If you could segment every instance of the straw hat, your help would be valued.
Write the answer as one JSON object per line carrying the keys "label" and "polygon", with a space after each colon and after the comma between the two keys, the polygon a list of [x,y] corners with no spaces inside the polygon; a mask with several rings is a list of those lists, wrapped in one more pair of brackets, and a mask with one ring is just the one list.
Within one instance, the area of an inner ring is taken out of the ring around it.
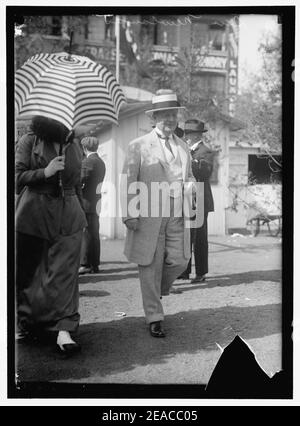
{"label": "straw hat", "polygon": [[145,111],[146,114],[151,115],[155,112],[158,111],[168,110],[175,109],[184,109],[186,108],[182,106],[181,107],[179,102],[178,101],[176,93],[169,89],[161,89],[156,92],[152,99],[152,108],[149,110]]}

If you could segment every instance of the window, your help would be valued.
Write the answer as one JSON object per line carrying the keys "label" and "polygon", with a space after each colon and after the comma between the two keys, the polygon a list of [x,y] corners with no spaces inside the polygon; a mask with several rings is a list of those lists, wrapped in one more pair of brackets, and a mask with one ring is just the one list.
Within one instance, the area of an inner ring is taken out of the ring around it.
{"label": "window", "polygon": [[51,31],[51,35],[56,36],[61,36],[62,32],[62,16],[53,16],[52,19]]}
{"label": "window", "polygon": [[89,38],[89,26],[87,22],[84,26],[84,34],[85,40],[88,40]]}
{"label": "window", "polygon": [[281,169],[282,157],[279,155],[274,155],[271,157],[267,155],[264,156],[250,155],[248,157],[248,184],[269,184],[274,183],[278,184],[281,183]]}
{"label": "window", "polygon": [[142,43],[146,42],[145,43],[151,42],[149,43],[155,44],[154,41],[154,32],[156,25],[152,25],[146,20],[147,18],[147,16],[144,17],[142,16],[140,28],[140,42]]}
{"label": "window", "polygon": [[209,49],[211,50],[224,51],[225,49],[225,25],[223,24],[213,23],[209,25]]}
{"label": "window", "polygon": [[[166,46],[172,47],[173,46],[177,46],[177,40],[178,26],[174,25],[166,25],[163,20],[164,18],[157,17],[158,22],[152,23],[151,22],[152,17],[146,16],[142,16],[142,22],[140,26],[140,40],[145,42],[146,41],[152,43],[153,45]],[[162,20],[162,22],[158,21]],[[171,17],[170,20],[171,23]]]}
{"label": "window", "polygon": [[85,29],[85,36],[86,40],[94,42],[100,42],[104,40],[106,36],[106,25],[104,20],[102,17],[94,16],[89,16],[87,25]]}
{"label": "window", "polygon": [[225,92],[225,77],[222,75],[214,75],[210,73],[195,73],[192,77],[192,84],[194,89],[198,91],[198,92],[201,97],[205,97],[215,95],[224,96]]}
{"label": "window", "polygon": [[210,93],[223,94],[225,93],[225,77],[222,75],[207,75],[207,87]]}
{"label": "window", "polygon": [[174,25],[166,25],[163,23],[159,23],[155,25],[155,31],[154,44],[158,45],[175,46],[177,45],[177,27]]}
{"label": "window", "polygon": [[192,22],[192,26],[191,43],[194,47],[201,50],[203,54],[206,52],[208,44],[208,27],[207,23],[199,22]]}
{"label": "window", "polygon": [[105,22],[105,31],[104,29],[105,35],[105,40],[114,40],[115,38],[115,25],[113,20],[112,19],[110,20],[107,19]]}

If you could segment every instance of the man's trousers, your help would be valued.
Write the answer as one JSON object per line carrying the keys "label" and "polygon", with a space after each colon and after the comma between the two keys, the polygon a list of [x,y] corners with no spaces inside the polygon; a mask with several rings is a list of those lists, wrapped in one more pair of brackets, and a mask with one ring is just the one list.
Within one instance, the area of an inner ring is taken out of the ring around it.
{"label": "man's trousers", "polygon": [[[191,238],[192,250],[194,253],[195,267],[196,275],[200,276],[204,275],[208,273],[208,238],[207,223],[208,213],[205,213],[204,217],[204,221],[202,227],[198,228],[191,228]],[[191,274],[191,258],[188,265],[188,266],[185,272],[187,274]]]}
{"label": "man's trousers", "polygon": [[81,255],[80,264],[83,266],[92,267],[93,269],[97,269],[99,265],[100,261],[100,248],[99,225],[99,216],[95,213],[86,213],[86,217],[88,225],[84,230],[83,235],[81,250]]}
{"label": "man's trousers", "polygon": [[139,265],[139,273],[143,303],[146,320],[148,324],[155,321],[160,321],[164,319],[164,313],[160,297],[168,294],[174,280],[184,271],[187,266],[188,260],[184,256],[184,221],[183,217],[172,217],[172,210],[171,217],[163,217],[158,238],[157,245],[153,260],[150,265]]}

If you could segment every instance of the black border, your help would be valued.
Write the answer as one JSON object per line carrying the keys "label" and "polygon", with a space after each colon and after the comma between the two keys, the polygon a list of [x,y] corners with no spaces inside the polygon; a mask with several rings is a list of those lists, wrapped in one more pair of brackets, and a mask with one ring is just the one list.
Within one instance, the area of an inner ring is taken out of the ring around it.
{"label": "black border", "polygon": [[[8,398],[144,398],[213,399],[206,394],[204,385],[173,385],[71,384],[40,382],[25,382],[15,386],[14,297],[14,187],[14,77],[14,23],[17,19],[21,23],[22,15],[85,15],[93,13],[102,14],[142,14],[149,15],[192,14],[198,15],[203,14],[271,14],[280,16],[282,26],[282,40],[283,44],[282,55],[283,104],[282,123],[283,159],[283,227],[282,254],[282,299],[283,303],[282,316],[282,365],[284,376],[281,390],[273,398],[289,399],[293,398],[293,355],[292,332],[293,310],[293,205],[294,184],[293,186],[294,142],[294,83],[291,77],[294,70],[292,62],[295,57],[295,6],[286,6],[196,7],[121,7],[117,6],[109,7],[98,7],[92,6],[84,7],[6,6],[7,84],[7,241],[7,269],[8,273],[7,292],[8,358],[8,380],[7,384]],[[257,398],[272,398],[270,394],[259,394]],[[249,28],[249,37],[251,37],[251,28]]]}

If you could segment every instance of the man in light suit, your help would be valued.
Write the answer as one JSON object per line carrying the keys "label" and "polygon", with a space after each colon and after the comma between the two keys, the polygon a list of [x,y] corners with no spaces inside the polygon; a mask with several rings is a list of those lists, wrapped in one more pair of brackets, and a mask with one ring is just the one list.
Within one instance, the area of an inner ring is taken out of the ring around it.
{"label": "man in light suit", "polygon": [[[127,228],[127,232],[124,252],[130,262],[138,263],[143,305],[147,324],[149,324],[150,335],[154,337],[165,337],[165,333],[162,327],[164,313],[161,301],[162,296],[168,295],[173,282],[186,268],[190,257],[190,230],[185,224],[187,219],[183,213],[183,190],[191,193],[193,178],[190,156],[187,145],[173,133],[177,126],[177,117],[178,111],[181,107],[174,92],[162,89],[156,93],[152,100],[152,109],[145,112],[153,119],[155,126],[151,132],[130,142],[123,171],[121,193],[127,196],[121,202],[124,210],[123,221]],[[156,197],[157,193],[151,190],[162,184],[167,183],[166,197]],[[139,192],[139,209],[133,211],[132,207]],[[135,185],[139,191],[131,190]]]}

